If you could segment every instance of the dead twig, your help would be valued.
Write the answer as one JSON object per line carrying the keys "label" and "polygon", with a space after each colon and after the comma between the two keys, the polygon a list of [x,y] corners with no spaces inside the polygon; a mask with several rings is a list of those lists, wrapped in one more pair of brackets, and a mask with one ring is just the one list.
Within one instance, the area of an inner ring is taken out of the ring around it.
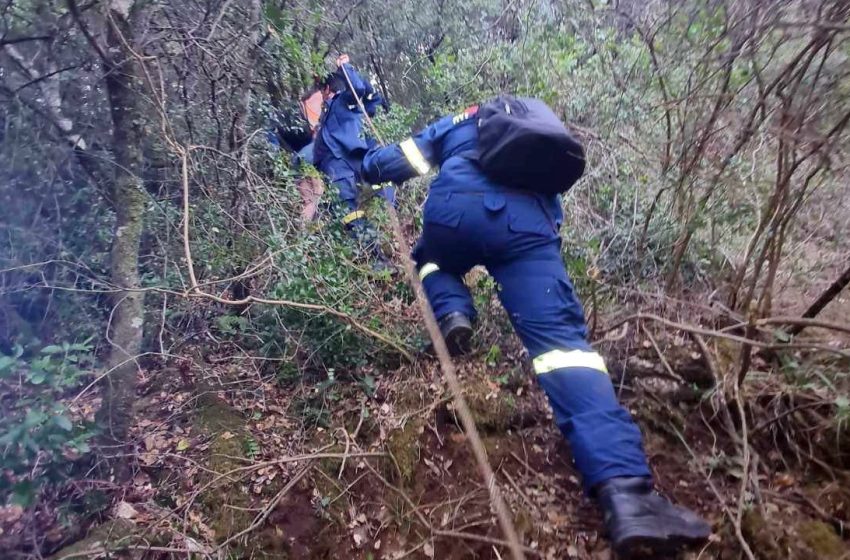
{"label": "dead twig", "polygon": [[269,503],[255,518],[250,526],[228,538],[217,547],[213,553],[215,555],[221,552],[227,545],[252,532],[263,525],[271,513],[285,495],[312,469],[312,463],[308,463],[305,467],[300,470],[275,496]]}
{"label": "dead twig", "polygon": [[[435,530],[433,534],[437,537],[456,539],[470,540],[510,548],[510,543],[504,540],[486,536],[458,531],[444,530]],[[523,552],[532,556],[538,557],[542,556],[540,552],[529,547],[521,546]]]}
{"label": "dead twig", "polygon": [[528,497],[521,489],[516,482],[510,475],[507,471],[503,470],[502,473],[505,476],[509,483],[523,500],[530,509],[536,509],[536,507],[533,503]]}
{"label": "dead twig", "polygon": [[358,457],[362,458],[371,457],[387,457],[386,453],[379,452],[335,453],[318,452],[316,453],[279,458],[271,461],[265,461],[233,469],[224,473],[220,473],[208,482],[194,491],[186,502],[180,507],[187,510],[198,496],[218,482],[233,475],[238,474],[242,475],[265,467],[297,462],[308,461],[327,458],[334,459],[342,459],[348,457]]}
{"label": "dead twig", "polygon": [[660,360],[671,378],[683,384],[687,383],[683,378],[674,371],[662,352],[654,337],[644,324],[640,323],[641,328],[649,340]]}
{"label": "dead twig", "polygon": [[618,320],[606,327],[602,332],[609,332],[626,323],[639,320],[651,320],[685,332],[702,335],[708,337],[726,339],[764,349],[784,350],[797,349],[812,349],[835,353],[844,357],[850,357],[850,352],[846,349],[837,349],[823,344],[807,343],[792,343],[784,344],[769,343],[727,333],[720,330],[711,329],[680,323],[649,313],[636,313]]}
{"label": "dead twig", "polygon": [[[709,475],[703,472],[705,479],[716,499],[718,504],[720,504],[727,517],[733,525],[734,531],[744,554],[750,560],[756,560],[755,556],[743,535],[742,531],[741,524],[737,517],[726,504],[724,499],[714,484]],[[695,464],[698,464],[698,459],[692,448],[688,444],[681,432],[674,425],[672,429],[691,456]]]}
{"label": "dead twig", "polygon": [[123,545],[117,544],[113,547],[99,547],[70,553],[55,559],[58,560],[67,560],[75,558],[101,556],[102,555],[107,556],[111,553],[123,551],[159,552],[164,553],[187,555],[188,556],[196,552],[185,548],[178,548],[142,545]]}
{"label": "dead twig", "polygon": [[718,370],[715,362],[704,339],[698,334],[690,333],[693,339],[699,348],[705,362],[715,381],[715,393],[719,402],[717,405],[717,410],[722,416],[725,428],[728,434],[737,444],[739,437],[733,420],[731,415],[726,397],[725,378]]}

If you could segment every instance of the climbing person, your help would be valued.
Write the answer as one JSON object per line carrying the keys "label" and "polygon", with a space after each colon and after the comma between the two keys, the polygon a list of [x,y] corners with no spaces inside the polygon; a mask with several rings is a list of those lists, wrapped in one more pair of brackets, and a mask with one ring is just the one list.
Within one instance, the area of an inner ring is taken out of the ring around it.
{"label": "climbing person", "polygon": [[[363,116],[358,101],[360,99],[369,117],[374,116],[378,106],[389,107],[370,82],[365,81],[351,65],[348,55],[342,54],[335,60],[338,69],[323,80],[320,89],[325,102],[314,144],[314,164],[327,178],[330,185],[337,193],[344,208],[340,219],[351,235],[362,243],[373,259],[373,265],[377,270],[390,269],[390,263],[379,245],[377,234],[367,219],[359,204],[360,164],[364,154],[374,142],[363,138]],[[369,194],[383,196],[390,204],[395,204],[395,192],[393,187],[369,189]]]}
{"label": "climbing person", "polygon": [[267,144],[274,158],[278,158],[284,153],[289,154],[291,168],[295,173],[295,185],[300,201],[300,224],[304,229],[317,218],[321,198],[324,192],[324,184],[322,178],[313,165],[314,141],[322,104],[322,97],[318,89],[312,88],[297,102],[279,102],[269,115],[267,120],[266,131]]}
{"label": "climbing person", "polygon": [[585,489],[602,509],[609,538],[618,554],[631,555],[638,548],[661,552],[704,541],[710,534],[710,526],[692,511],[676,506],[655,492],[639,429],[626,409],[619,404],[603,358],[588,343],[585,316],[561,258],[559,230],[563,219],[559,193],[566,191],[584,172],[584,150],[550,109],[538,100],[505,96],[441,119],[410,138],[389,146],[372,148],[361,163],[364,179],[376,185],[388,181],[398,184],[440,166],[424,205],[422,234],[412,253],[420,278],[452,355],[468,352],[476,311],[463,277],[474,265],[483,265],[498,284],[497,293],[532,360],[534,371],[554,411],[556,423],[568,441]]}

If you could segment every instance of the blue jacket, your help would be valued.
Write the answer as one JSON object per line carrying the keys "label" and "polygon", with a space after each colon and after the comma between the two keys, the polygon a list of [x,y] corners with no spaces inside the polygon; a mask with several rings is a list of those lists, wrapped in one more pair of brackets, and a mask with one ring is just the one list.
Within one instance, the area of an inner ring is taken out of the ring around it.
{"label": "blue jacket", "polygon": [[[353,171],[357,171],[360,159],[373,143],[366,140],[363,135],[363,117],[353,93],[346,82],[346,89],[326,102],[317,135],[314,152],[314,162],[321,170],[329,165],[329,160],[343,160],[350,164]],[[378,105],[382,104],[383,100],[370,83],[365,81],[351,65],[345,63],[344,68],[357,96],[361,99],[370,117],[374,115]],[[341,68],[338,73],[344,78]]]}
{"label": "blue jacket", "polygon": [[[427,174],[432,167],[439,166],[439,172],[430,185],[429,199],[440,198],[440,194],[459,193],[476,193],[489,195],[484,197],[484,205],[495,211],[505,205],[505,196],[520,193],[537,198],[556,229],[560,227],[563,218],[559,195],[548,196],[509,188],[491,181],[480,168],[474,158],[478,143],[477,105],[457,115],[444,117],[430,125],[412,137],[401,142],[382,148],[374,148],[367,153],[362,164],[363,179],[373,185],[389,181],[400,183],[415,176]],[[426,211],[440,211],[433,205],[426,205]]]}

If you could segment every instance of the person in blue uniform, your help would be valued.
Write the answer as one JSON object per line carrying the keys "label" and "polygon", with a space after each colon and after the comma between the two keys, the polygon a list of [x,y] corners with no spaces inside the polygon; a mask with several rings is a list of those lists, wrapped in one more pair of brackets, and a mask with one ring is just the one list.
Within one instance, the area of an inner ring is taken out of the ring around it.
{"label": "person in blue uniform", "polygon": [[557,425],[568,440],[576,466],[582,476],[585,489],[603,509],[609,537],[618,553],[628,554],[639,545],[659,550],[703,541],[710,535],[710,527],[692,511],[673,505],[654,490],[638,427],[618,401],[603,359],[588,343],[584,313],[561,258],[559,230],[563,219],[559,196],[513,190],[490,180],[477,165],[474,155],[479,140],[475,106],[457,115],[444,117],[410,138],[389,146],[372,148],[361,163],[364,180],[377,185],[389,180],[397,184],[439,166],[424,205],[422,234],[413,252],[420,278],[452,354],[467,352],[476,310],[462,276],[476,265],[483,265],[498,284],[498,295],[533,362],[533,367],[553,409]]}
{"label": "person in blue uniform", "polygon": [[[337,71],[326,77],[322,84],[322,94],[325,102],[314,144],[313,162],[320,171],[326,175],[331,188],[336,190],[343,206],[343,212],[340,217],[347,230],[364,244],[377,260],[378,264],[388,265],[388,261],[378,245],[376,233],[367,220],[358,202],[361,160],[374,141],[365,137],[363,127],[363,115],[358,103],[358,99],[362,101],[368,115],[373,118],[378,106],[389,107],[370,82],[365,81],[351,65],[348,55],[342,54],[337,59]],[[386,198],[391,204],[395,204],[395,192],[393,187],[383,187],[370,192]]]}

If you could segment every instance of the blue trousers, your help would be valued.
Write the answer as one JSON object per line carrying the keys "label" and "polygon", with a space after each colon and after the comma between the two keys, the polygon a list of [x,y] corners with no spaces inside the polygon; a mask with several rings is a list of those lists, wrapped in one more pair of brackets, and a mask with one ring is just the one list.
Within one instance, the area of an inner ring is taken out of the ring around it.
{"label": "blue trousers", "polygon": [[472,298],[461,277],[475,265],[484,265],[497,283],[500,301],[508,313],[513,326],[533,360],[538,379],[552,406],[557,424],[568,441],[586,490],[612,477],[625,476],[650,476],[639,430],[628,412],[619,404],[602,358],[588,344],[584,313],[561,258],[557,225],[536,197],[519,193],[431,193],[425,204],[423,233],[413,253],[428,297],[437,318],[458,310],[474,319],[475,313]]}
{"label": "blue trousers", "polygon": [[[358,185],[359,179],[358,173],[346,160],[328,157],[318,167],[328,178],[332,189],[335,189],[344,207],[339,218],[343,222],[350,233],[356,238],[362,237],[360,233],[371,229],[362,210],[360,210],[358,201],[359,193]],[[396,200],[394,187],[384,187],[374,194],[383,197],[391,204],[395,205]]]}

